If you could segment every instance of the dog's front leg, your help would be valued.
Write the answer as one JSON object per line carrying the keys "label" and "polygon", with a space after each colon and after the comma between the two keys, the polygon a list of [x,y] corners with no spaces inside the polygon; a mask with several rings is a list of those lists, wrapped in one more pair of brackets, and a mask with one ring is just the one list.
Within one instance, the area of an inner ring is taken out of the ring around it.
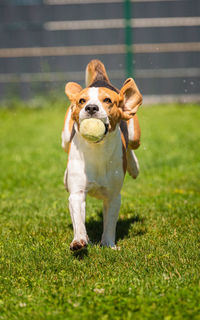
{"label": "dog's front leg", "polygon": [[121,202],[121,196],[119,193],[119,195],[115,197],[110,200],[104,202],[104,209],[103,214],[104,226],[102,238],[101,243],[102,246],[107,246],[113,248],[115,248],[115,242],[116,226],[120,208]]}
{"label": "dog's front leg", "polygon": [[83,248],[87,246],[88,242],[88,238],[85,226],[85,210],[86,194],[83,192],[78,192],[70,194],[69,201],[69,205],[70,213],[73,225],[74,234],[74,238],[71,244],[70,245],[70,249],[73,250],[78,250]]}

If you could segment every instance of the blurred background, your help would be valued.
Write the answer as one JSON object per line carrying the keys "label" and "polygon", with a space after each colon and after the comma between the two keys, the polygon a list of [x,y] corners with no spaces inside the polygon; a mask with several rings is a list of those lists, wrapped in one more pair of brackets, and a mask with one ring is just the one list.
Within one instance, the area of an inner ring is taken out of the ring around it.
{"label": "blurred background", "polygon": [[[127,12],[127,1],[117,0],[0,0],[0,95],[3,100],[12,97],[18,97],[24,99],[30,99],[37,95],[48,95],[64,92],[64,86],[67,81],[77,81],[84,86],[84,71],[87,64],[90,60],[95,58],[99,59],[105,64],[112,83],[120,89],[126,77],[133,75],[144,97],[144,103],[200,102],[200,0],[133,0]],[[129,68],[127,64],[127,49],[129,53]],[[130,55],[132,65],[130,67]]]}

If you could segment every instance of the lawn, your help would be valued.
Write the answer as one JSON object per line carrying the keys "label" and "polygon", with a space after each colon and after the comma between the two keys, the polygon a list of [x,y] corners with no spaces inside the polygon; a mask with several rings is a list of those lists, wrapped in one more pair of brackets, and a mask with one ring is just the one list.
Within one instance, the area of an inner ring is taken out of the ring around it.
{"label": "lawn", "polygon": [[62,150],[60,137],[65,111],[63,103],[55,102],[50,107],[36,108],[17,107],[11,108],[0,108],[0,266],[0,319],[7,320],[19,319],[52,320],[75,319],[80,320],[89,319],[131,319],[162,319],[166,320],[187,319],[200,319],[200,184],[200,107],[193,105],[170,105],[143,107],[138,113],[142,130],[142,144],[137,153],[141,170],[138,180],[132,180],[127,174],[122,192],[122,204],[117,229],[117,244],[122,250],[116,251],[106,248],[100,248],[99,244],[102,230],[102,203],[90,197],[87,201],[87,231],[94,245],[88,246],[88,251],[82,254],[72,254],[69,249],[73,234],[68,208],[68,196],[63,185],[63,176],[67,160],[66,155]]}

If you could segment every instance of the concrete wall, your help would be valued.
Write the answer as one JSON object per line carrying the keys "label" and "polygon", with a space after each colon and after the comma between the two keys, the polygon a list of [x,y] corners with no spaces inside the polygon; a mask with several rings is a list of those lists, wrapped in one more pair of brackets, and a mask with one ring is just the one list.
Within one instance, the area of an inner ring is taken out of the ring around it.
{"label": "concrete wall", "polygon": [[[24,98],[29,98],[34,95],[47,93],[53,89],[63,91],[64,85],[67,81],[74,80],[83,84],[85,67],[90,59],[97,58],[104,62],[114,85],[120,87],[125,79],[125,67],[123,13],[123,2],[119,0],[113,1],[93,0],[89,1],[77,0],[72,1],[64,0],[32,0],[28,1],[22,0],[0,0],[0,94],[2,98],[17,94]],[[146,103],[164,101],[200,101],[200,0],[194,0],[135,0],[132,4],[134,58],[134,76],[145,98]],[[70,21],[77,21],[73,25],[66,24]],[[84,23],[89,20],[87,28]],[[114,26],[108,26],[113,22]]]}

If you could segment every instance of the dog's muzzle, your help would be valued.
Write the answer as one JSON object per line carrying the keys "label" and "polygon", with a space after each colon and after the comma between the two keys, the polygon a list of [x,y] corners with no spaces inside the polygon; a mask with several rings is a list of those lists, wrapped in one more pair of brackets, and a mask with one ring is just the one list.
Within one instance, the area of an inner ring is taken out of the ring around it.
{"label": "dog's muzzle", "polygon": [[99,111],[99,107],[97,105],[93,104],[90,104],[85,107],[85,111],[91,116],[92,116]]}

